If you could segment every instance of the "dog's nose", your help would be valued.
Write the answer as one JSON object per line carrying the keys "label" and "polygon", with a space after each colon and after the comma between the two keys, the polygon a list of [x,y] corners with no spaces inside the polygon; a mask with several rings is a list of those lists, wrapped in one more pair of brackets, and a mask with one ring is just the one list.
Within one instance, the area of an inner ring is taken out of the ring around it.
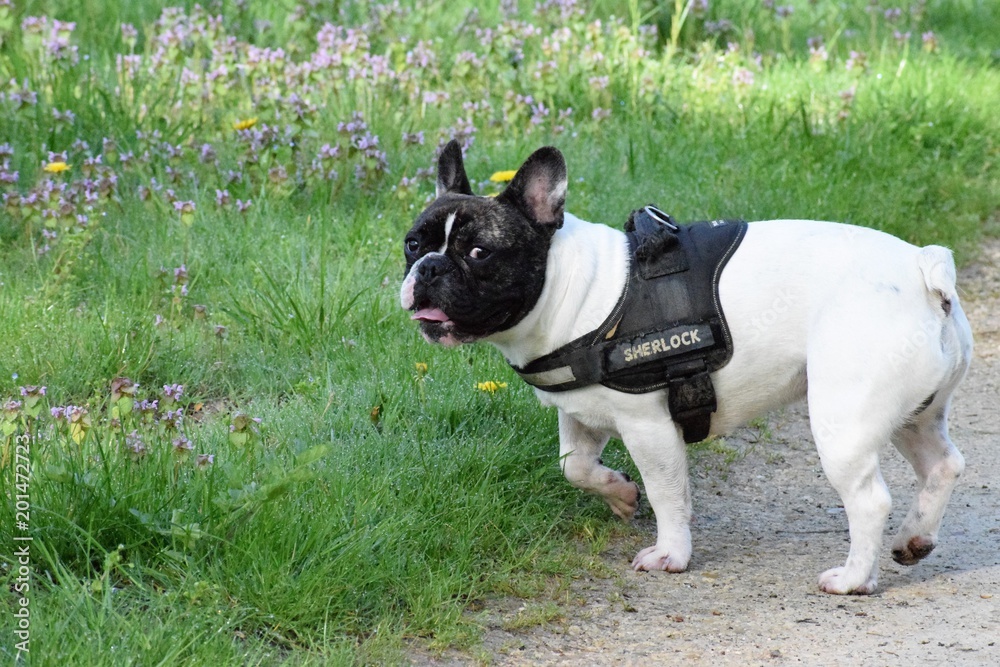
{"label": "dog's nose", "polygon": [[430,282],[450,272],[454,269],[453,263],[444,256],[444,255],[427,255],[420,263],[417,268],[418,278],[424,282]]}

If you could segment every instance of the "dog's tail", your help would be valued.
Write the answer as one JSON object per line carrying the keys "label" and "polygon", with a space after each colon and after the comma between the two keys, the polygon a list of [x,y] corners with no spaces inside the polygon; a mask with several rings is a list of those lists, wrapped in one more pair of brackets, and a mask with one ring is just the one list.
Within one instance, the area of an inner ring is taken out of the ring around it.
{"label": "dog's tail", "polygon": [[918,265],[921,272],[933,306],[940,309],[945,317],[951,314],[953,306],[958,300],[956,285],[957,280],[955,266],[952,254],[950,250],[941,246],[931,245],[922,248],[919,253],[918,260]]}

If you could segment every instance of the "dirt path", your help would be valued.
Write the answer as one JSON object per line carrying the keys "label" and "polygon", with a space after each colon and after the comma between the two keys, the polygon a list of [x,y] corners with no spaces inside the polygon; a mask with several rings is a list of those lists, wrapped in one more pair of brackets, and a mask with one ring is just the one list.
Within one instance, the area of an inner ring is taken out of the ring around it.
{"label": "dirt path", "polygon": [[747,453],[733,465],[705,456],[694,467],[694,555],[690,569],[683,574],[633,573],[628,565],[635,551],[648,542],[655,529],[649,512],[637,522],[636,538],[617,541],[602,557],[614,576],[574,581],[555,621],[521,630],[509,630],[521,607],[535,602],[491,602],[475,619],[488,627],[479,660],[454,655],[429,659],[430,663],[488,662],[499,665],[946,665],[1000,665],[1000,241],[987,246],[979,263],[961,272],[962,301],[976,334],[976,358],[955,400],[950,433],[967,460],[967,470],[949,505],[936,551],[915,567],[901,567],[890,559],[887,543],[904,516],[914,491],[913,472],[894,449],[883,455],[883,472],[895,499],[882,560],[879,593],[866,597],[821,595],[816,584],[818,573],[842,561],[848,548],[846,521],[839,500],[821,471],[801,404],[771,417],[771,437],[753,446],[750,431],[728,441]]}

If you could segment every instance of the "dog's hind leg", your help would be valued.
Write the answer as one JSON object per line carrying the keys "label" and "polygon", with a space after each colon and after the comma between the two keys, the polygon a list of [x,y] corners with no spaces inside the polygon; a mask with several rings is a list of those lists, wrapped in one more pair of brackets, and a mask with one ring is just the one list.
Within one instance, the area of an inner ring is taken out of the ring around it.
{"label": "dog's hind leg", "polygon": [[848,521],[850,540],[849,555],[844,565],[827,570],[820,576],[819,587],[826,592],[836,594],[871,594],[877,586],[879,554],[881,550],[882,537],[891,507],[891,498],[879,468],[879,449],[890,439],[893,422],[881,416],[892,412],[887,400],[871,387],[865,389],[849,382],[840,371],[846,370],[840,359],[829,360],[823,369],[810,365],[808,397],[811,428],[824,472],[841,498]]}
{"label": "dog's hind leg", "polygon": [[914,468],[918,482],[917,495],[892,545],[892,557],[900,564],[913,565],[932,551],[937,542],[938,533],[946,505],[964,468],[964,458],[948,437],[948,418],[952,394],[966,373],[971,361],[973,341],[968,322],[955,294],[954,281],[954,267],[950,263],[950,254],[933,246],[923,249],[921,257],[930,295],[940,299],[940,336],[924,351],[948,369],[938,388],[908,415],[893,437],[893,443]]}
{"label": "dog's hind leg", "polygon": [[626,521],[630,520],[638,509],[640,494],[638,486],[625,474],[604,466],[600,456],[609,439],[607,435],[589,428],[561,410],[559,414],[560,464],[566,478],[573,486],[601,496],[607,503],[615,514]]}
{"label": "dog's hind leg", "polygon": [[932,551],[937,542],[938,533],[947,503],[958,480],[964,469],[964,458],[949,438],[947,420],[950,398],[932,398],[928,405],[921,406],[922,410],[896,432],[892,442],[913,467],[918,479],[917,495],[892,545],[893,560],[904,565],[913,565]]}

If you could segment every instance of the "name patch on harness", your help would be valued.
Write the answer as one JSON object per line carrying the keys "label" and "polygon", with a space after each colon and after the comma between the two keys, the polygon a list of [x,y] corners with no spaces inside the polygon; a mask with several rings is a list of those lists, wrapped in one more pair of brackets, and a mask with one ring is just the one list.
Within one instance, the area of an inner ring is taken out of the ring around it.
{"label": "name patch on harness", "polygon": [[607,368],[611,372],[628,368],[657,359],[668,357],[712,346],[716,343],[709,325],[682,325],[660,332],[656,332],[615,345],[607,354]]}

